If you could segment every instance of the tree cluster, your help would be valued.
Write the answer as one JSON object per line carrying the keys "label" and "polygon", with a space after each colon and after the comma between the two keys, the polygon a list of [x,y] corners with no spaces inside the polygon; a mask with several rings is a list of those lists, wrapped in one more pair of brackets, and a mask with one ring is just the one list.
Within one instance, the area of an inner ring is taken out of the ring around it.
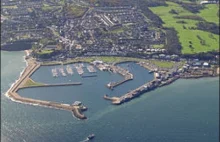
{"label": "tree cluster", "polygon": [[174,28],[165,28],[166,32],[166,36],[167,38],[166,43],[164,47],[165,47],[166,50],[167,48],[168,53],[173,54],[181,54],[181,51],[182,47],[180,43],[178,38],[177,33]]}
{"label": "tree cluster", "polygon": [[219,25],[215,24],[216,23],[206,22],[198,22],[197,25],[197,29],[199,30],[208,31],[206,32],[211,32],[211,33],[219,35],[219,27],[220,29]]}

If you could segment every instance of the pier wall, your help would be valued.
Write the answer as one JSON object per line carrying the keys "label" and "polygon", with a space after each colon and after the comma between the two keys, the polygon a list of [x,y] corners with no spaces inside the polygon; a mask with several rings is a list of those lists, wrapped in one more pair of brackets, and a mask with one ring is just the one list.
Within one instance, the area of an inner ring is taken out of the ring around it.
{"label": "pier wall", "polygon": [[[20,102],[26,104],[37,105],[41,106],[46,107],[71,111],[75,116],[76,117],[80,119],[86,119],[86,115],[85,117],[82,113],[81,115],[81,108],[78,106],[69,105],[55,102],[40,100],[23,97],[20,96],[17,92],[19,89],[24,88],[28,88],[26,87],[22,87],[22,86],[29,78],[41,65],[35,62],[29,62],[28,65],[19,79],[9,90],[7,94],[9,95],[7,96],[13,100],[13,101]],[[81,82],[77,82],[75,83],[57,84],[48,84],[41,86],[33,86],[30,88],[37,87],[43,87],[56,86],[60,86],[77,85],[81,85]]]}
{"label": "pier wall", "polygon": [[50,87],[63,86],[71,86],[82,85],[82,83],[80,82],[76,82],[74,83],[70,83],[56,84],[47,84],[36,86],[30,86],[24,87],[20,87],[20,89],[29,88],[33,88],[46,87]]}

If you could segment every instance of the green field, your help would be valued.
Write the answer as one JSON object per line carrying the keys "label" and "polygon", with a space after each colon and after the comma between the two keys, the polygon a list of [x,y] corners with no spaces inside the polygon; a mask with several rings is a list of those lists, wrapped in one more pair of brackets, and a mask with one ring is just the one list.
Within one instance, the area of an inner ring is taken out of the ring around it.
{"label": "green field", "polygon": [[163,48],[165,46],[162,44],[157,44],[153,45],[153,48]]}
{"label": "green field", "polygon": [[15,5],[11,5],[13,6],[2,6],[3,9],[15,9],[19,8]]}
{"label": "green field", "polygon": [[40,86],[44,85],[44,84],[36,82],[31,79],[28,79],[23,86],[24,87],[38,86]]}
{"label": "green field", "polygon": [[171,68],[175,65],[174,64],[173,62],[165,61],[155,60],[151,60],[151,64],[152,63],[157,66],[163,68]]}
{"label": "green field", "polygon": [[54,52],[53,50],[42,50],[39,52],[36,53],[40,55],[50,54]]}
{"label": "green field", "polygon": [[[220,49],[219,48],[219,35],[212,34],[208,32],[199,30],[192,30],[188,28],[195,27],[198,20],[174,18],[177,16],[181,17],[182,16],[197,16],[197,18],[201,18],[206,19],[205,17],[198,17],[199,15],[194,14],[184,9],[179,5],[175,3],[171,2],[167,2],[168,6],[151,7],[150,10],[156,14],[163,20],[165,24],[162,25],[165,27],[173,27],[178,33],[179,40],[182,46],[182,51],[180,51],[184,54],[191,54],[216,50]],[[171,14],[170,12],[173,8],[178,14]],[[180,23],[177,23],[177,21],[182,21],[186,22],[184,24]],[[201,39],[204,41],[202,45],[201,43]],[[200,40],[198,37],[199,35],[201,38]]]}
{"label": "green field", "polygon": [[122,57],[106,56],[99,56],[97,57],[90,57],[78,58],[68,59],[67,61],[61,62],[45,62],[41,64],[44,65],[52,65],[63,64],[67,64],[79,62],[89,62],[89,63],[94,61],[96,60],[100,60],[107,63],[118,63],[126,61],[130,61],[143,62],[148,60],[136,58],[126,57]]}
{"label": "green field", "polygon": [[208,4],[210,5],[205,5],[205,9],[201,10],[199,14],[198,15],[202,17],[207,21],[209,22],[213,22],[217,24],[219,24],[219,16],[218,18],[219,5],[213,4]]}
{"label": "green field", "polygon": [[67,8],[68,14],[75,16],[73,17],[78,17],[83,16],[84,12],[85,14],[86,8],[80,6],[74,5],[69,6]]}

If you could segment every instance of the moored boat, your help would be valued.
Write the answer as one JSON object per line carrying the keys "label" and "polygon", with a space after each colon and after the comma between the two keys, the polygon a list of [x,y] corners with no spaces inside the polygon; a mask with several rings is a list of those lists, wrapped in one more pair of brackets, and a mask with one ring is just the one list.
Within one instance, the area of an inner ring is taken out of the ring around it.
{"label": "moored boat", "polygon": [[93,139],[95,136],[94,134],[90,134],[87,138],[89,140]]}

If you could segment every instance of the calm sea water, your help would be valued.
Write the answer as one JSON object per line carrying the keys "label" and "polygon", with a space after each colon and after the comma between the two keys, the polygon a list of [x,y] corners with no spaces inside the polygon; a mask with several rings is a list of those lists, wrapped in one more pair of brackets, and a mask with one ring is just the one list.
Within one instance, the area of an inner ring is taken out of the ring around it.
{"label": "calm sea water", "polygon": [[140,97],[120,106],[114,106],[102,98],[105,93],[114,96],[119,96],[131,89],[133,89],[142,84],[152,79],[152,75],[149,75],[146,70],[134,63],[124,64],[119,65],[127,68],[135,75],[135,79],[122,85],[111,91],[104,86],[110,81],[116,81],[122,79],[120,75],[103,72],[97,72],[98,77],[92,78],[80,78],[75,71],[74,76],[62,77],[54,79],[51,74],[51,70],[53,66],[40,68],[32,77],[35,81],[47,83],[70,82],[80,81],[84,84],[80,86],[56,87],[46,88],[24,89],[19,91],[20,95],[40,99],[56,101],[66,103],[71,103],[77,100],[82,101],[89,109],[85,113],[88,119],[84,121],[77,120],[70,112],[16,103],[9,100],[3,95],[10,87],[13,82],[18,78],[20,73],[26,65],[23,61],[24,52],[5,52],[1,51],[1,71],[1,118],[2,122],[1,141],[6,142],[20,142],[24,141],[29,142],[78,142],[84,140],[89,134],[94,133],[96,136],[93,141],[98,142],[166,142],[218,142],[219,124],[219,112],[218,108],[219,104],[219,78],[208,78],[192,80],[179,80],[170,85],[145,94]]}

